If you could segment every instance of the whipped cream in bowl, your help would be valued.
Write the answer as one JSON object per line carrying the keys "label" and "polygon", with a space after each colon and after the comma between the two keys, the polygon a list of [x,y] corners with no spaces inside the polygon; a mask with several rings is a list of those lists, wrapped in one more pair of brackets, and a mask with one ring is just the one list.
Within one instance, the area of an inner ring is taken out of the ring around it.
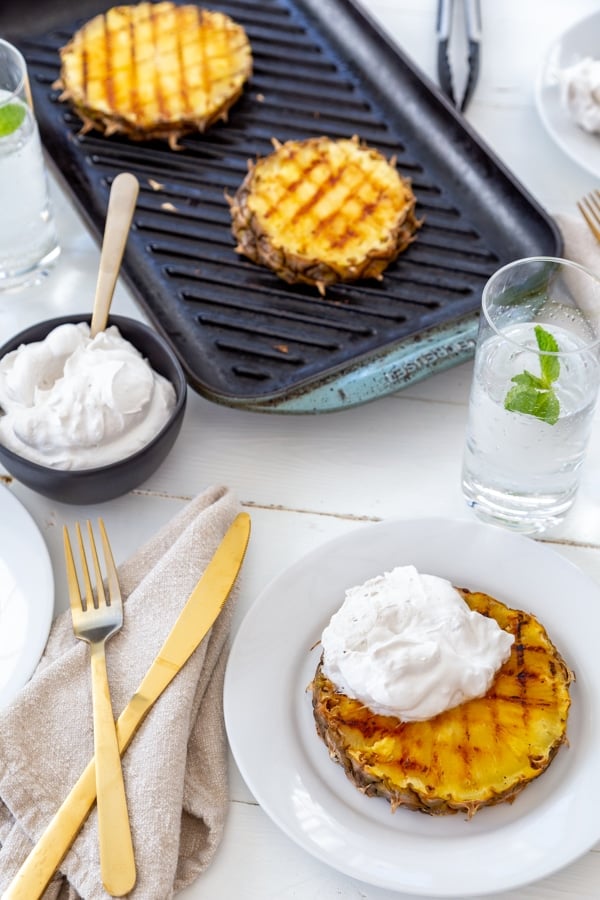
{"label": "whipped cream in bowl", "polygon": [[414,566],[402,566],[347,590],[344,602],[324,630],[321,639],[323,672],[339,691],[361,702],[376,714],[392,716],[407,722],[429,719],[468,700],[483,696],[489,689],[499,668],[509,658],[514,636],[502,630],[496,621],[470,609],[458,591],[446,579],[419,573]]}
{"label": "whipped cream in bowl", "polygon": [[123,494],[146,479],[164,459],[173,444],[181,426],[187,398],[187,386],[181,365],[165,340],[142,322],[120,316],[111,316],[107,328],[92,339],[89,333],[89,314],[44,321],[15,336],[0,349],[0,461],[13,476],[39,492],[65,502],[83,503],[98,502]]}
{"label": "whipped cream in bowl", "polygon": [[14,452],[42,465],[65,469],[78,469],[102,466],[126,458],[149,442],[167,422],[175,405],[175,389],[169,381],[154,371],[146,359],[113,325],[91,338],[87,322],[61,324],[40,341],[22,344],[0,360],[0,442]]}

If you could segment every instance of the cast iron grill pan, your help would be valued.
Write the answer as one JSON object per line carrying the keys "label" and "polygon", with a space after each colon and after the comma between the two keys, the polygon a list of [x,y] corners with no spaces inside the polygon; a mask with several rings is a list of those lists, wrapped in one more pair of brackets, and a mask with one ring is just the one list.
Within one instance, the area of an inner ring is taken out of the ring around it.
{"label": "cast iron grill pan", "polygon": [[[142,188],[122,270],[142,307],[175,348],[193,388],[215,401],[244,406],[289,397],[408,339],[416,345],[431,331],[476,315],[484,282],[498,266],[517,257],[540,254],[559,255],[560,244],[554,224],[511,177],[437,92],[349,0],[217,0],[206,5],[227,13],[245,27],[253,48],[254,73],[241,101],[230,110],[229,121],[212,127],[206,134],[182,138],[182,150],[174,153],[162,142],[137,143],[96,133],[80,134],[81,122],[52,85],[59,74],[58,50],[85,19],[66,22],[37,37],[19,39],[30,70],[35,107],[44,143],[97,235],[102,233],[110,183],[116,174],[127,169],[137,176]],[[271,140],[301,139],[323,134],[333,137],[358,136],[397,161],[401,172],[411,178],[424,224],[415,243],[388,269],[383,280],[328,287],[326,300],[309,286],[292,286],[235,253],[225,193],[233,194],[245,175],[248,160],[272,152]]]}

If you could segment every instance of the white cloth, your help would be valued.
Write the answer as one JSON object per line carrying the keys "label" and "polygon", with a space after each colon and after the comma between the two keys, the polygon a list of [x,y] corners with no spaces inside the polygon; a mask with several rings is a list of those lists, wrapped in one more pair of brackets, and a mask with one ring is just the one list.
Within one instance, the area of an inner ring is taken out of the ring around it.
{"label": "white cloth", "polygon": [[[209,864],[221,838],[228,806],[227,753],[223,719],[222,692],[227,643],[235,597],[235,588],[214,626],[154,706],[122,759],[137,868],[137,884],[129,896],[138,900],[166,900],[194,880]],[[43,658],[29,683],[0,717],[0,892],[4,891],[94,753],[89,648],[73,637],[70,610],[55,620]],[[125,604],[123,629],[106,644],[107,665],[115,718],[127,704],[156,655],[193,588],[240,508],[227,488],[211,488],[192,502],[118,570]],[[45,895],[49,898],[108,899],[100,878],[96,812],[95,807]]]}

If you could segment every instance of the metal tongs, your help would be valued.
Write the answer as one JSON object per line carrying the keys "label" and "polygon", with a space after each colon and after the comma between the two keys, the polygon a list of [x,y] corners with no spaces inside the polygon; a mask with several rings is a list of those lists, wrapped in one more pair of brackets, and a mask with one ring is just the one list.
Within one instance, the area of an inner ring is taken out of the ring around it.
{"label": "metal tongs", "polygon": [[463,23],[466,31],[467,73],[466,83],[461,99],[457,98],[456,93],[455,80],[452,73],[449,55],[449,48],[454,20],[454,0],[439,0],[438,5],[436,29],[438,41],[438,76],[441,89],[461,112],[465,110],[471,98],[478,79],[481,35],[481,17],[480,0],[463,0]]}

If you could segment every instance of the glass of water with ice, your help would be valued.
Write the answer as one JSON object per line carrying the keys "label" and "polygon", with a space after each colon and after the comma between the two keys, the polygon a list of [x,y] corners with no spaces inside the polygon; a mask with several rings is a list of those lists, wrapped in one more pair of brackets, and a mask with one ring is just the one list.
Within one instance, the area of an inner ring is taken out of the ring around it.
{"label": "glass of water with ice", "polygon": [[495,273],[484,288],[471,391],[462,478],[463,495],[479,517],[527,533],[539,533],[561,522],[574,500],[593,419],[600,380],[600,279],[584,268],[566,260],[551,258],[528,258],[511,263]]}
{"label": "glass of water with ice", "polygon": [[57,258],[59,249],[48,192],[47,179],[38,129],[33,110],[25,61],[20,52],[6,41],[0,39],[0,194],[3,212],[0,218],[0,288],[10,288],[36,280],[43,268]]}

